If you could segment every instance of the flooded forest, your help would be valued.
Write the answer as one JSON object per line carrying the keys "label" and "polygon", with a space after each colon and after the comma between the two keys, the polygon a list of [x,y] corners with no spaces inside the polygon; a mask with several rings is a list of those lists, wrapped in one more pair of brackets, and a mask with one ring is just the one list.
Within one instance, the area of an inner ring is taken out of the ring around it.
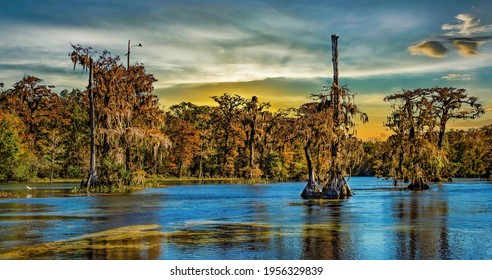
{"label": "flooded forest", "polygon": [[[409,89],[389,95],[383,100],[392,106],[384,126],[393,133],[385,140],[361,140],[357,138],[356,121],[364,122],[369,117],[355,105],[355,95],[338,80],[338,53],[336,47],[338,36],[332,37],[333,84],[321,85],[319,92],[311,94],[311,101],[294,108],[288,108],[272,111],[268,100],[259,100],[256,96],[245,98],[233,93],[220,93],[210,97],[216,105],[197,105],[191,102],[163,106],[153,92],[156,79],[142,64],[125,64],[120,57],[107,51],[97,52],[90,47],[73,44],[66,61],[72,61],[74,74],[88,80],[88,88],[56,91],[56,85],[46,85],[42,78],[27,75],[10,87],[2,83],[0,95],[0,181],[18,181],[72,179],[82,180],[81,186],[88,188],[99,186],[114,189],[143,186],[146,182],[162,178],[240,178],[257,182],[278,181],[309,181],[306,190],[316,197],[323,187],[337,186],[347,176],[360,175],[392,178],[395,185],[404,181],[410,189],[426,189],[430,182],[446,181],[454,177],[490,178],[492,167],[492,125],[466,130],[455,130],[446,128],[451,120],[479,118],[485,112],[480,102],[463,88],[443,87]],[[350,189],[339,192],[335,195],[350,195]]]}
{"label": "flooded forest", "polygon": [[[492,176],[492,125],[465,130],[448,129],[452,121],[479,118],[485,113],[482,103],[463,88],[445,87],[405,89],[388,95],[382,100],[391,106],[384,125],[391,134],[386,140],[360,140],[356,128],[371,118],[356,105],[356,96],[338,77],[338,36],[332,35],[333,80],[314,93],[299,93],[310,97],[299,107],[271,110],[271,103],[254,95],[246,98],[228,91],[210,97],[212,105],[196,105],[193,101],[163,105],[154,93],[155,78],[141,63],[131,64],[128,50],[126,63],[108,51],[97,52],[89,46],[72,45],[67,57],[68,67],[73,63],[73,74],[87,81],[87,88],[57,91],[56,85],[47,84],[39,77],[27,75],[11,86],[0,84],[0,225],[0,259],[491,259],[490,180]],[[226,180],[231,184],[216,184]]]}

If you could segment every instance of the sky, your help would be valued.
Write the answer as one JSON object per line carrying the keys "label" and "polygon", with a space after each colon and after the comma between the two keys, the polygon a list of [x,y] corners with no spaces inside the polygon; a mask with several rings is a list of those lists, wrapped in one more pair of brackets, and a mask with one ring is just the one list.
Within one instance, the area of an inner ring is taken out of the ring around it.
{"label": "sky", "polygon": [[470,96],[476,96],[486,109],[486,114],[477,120],[452,121],[451,128],[462,129],[492,124],[492,0],[450,1],[446,0],[422,1],[369,0],[295,1],[255,1],[121,0],[117,1],[97,0],[20,0],[3,3],[0,12],[0,79],[7,89],[26,75],[38,76],[47,84],[56,86],[55,91],[74,88],[84,89],[88,75],[74,70],[68,55],[71,43],[91,46],[100,53],[106,49],[126,61],[127,44],[138,45],[131,49],[131,63],[142,62],[158,81],[153,85],[164,109],[183,101],[188,101],[200,105],[214,105],[210,97],[225,93],[236,94],[249,98],[255,94],[262,102],[270,102],[273,110],[297,106],[310,100],[309,96],[320,91],[323,85],[331,84],[332,76],[331,51],[331,33],[339,36],[339,64],[340,82],[357,94],[355,101],[369,117],[369,123],[358,126],[358,136],[364,139],[388,137],[391,133],[382,126],[391,107],[383,101],[384,96],[406,89],[446,86],[465,88]]}

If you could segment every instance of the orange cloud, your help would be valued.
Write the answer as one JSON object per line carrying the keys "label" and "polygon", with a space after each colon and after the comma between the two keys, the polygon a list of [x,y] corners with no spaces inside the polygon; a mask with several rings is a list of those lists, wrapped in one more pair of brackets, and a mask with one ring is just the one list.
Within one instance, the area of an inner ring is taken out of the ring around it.
{"label": "orange cloud", "polygon": [[197,84],[181,84],[166,88],[157,89],[156,92],[162,104],[168,106],[185,101],[194,103],[198,105],[215,105],[215,102],[209,97],[220,95],[224,93],[237,94],[245,98],[250,98],[253,96],[258,96],[260,102],[270,102],[272,106],[272,110],[277,110],[281,108],[296,107],[309,101],[309,94],[319,91],[323,83],[321,79],[318,80],[300,79],[293,80],[281,78],[269,79],[246,82],[203,83]]}
{"label": "orange cloud", "polygon": [[484,43],[483,41],[467,40],[453,40],[452,42],[453,46],[457,49],[460,55],[465,56],[472,56],[481,54],[478,51],[478,47]]}
{"label": "orange cloud", "polygon": [[447,48],[443,46],[440,42],[434,41],[423,41],[418,44],[413,46],[408,47],[408,49],[412,55],[423,55],[436,58],[440,58],[445,57],[448,50]]}

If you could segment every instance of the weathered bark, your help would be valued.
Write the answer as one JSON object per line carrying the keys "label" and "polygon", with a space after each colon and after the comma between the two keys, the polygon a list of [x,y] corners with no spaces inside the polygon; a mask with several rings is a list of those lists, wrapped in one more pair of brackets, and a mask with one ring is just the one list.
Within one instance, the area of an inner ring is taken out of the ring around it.
{"label": "weathered bark", "polygon": [[333,75],[333,87],[331,99],[334,110],[334,127],[336,128],[338,124],[339,107],[340,99],[339,85],[338,74],[338,38],[340,37],[334,34],[331,36],[332,44],[332,53]]}
{"label": "weathered bark", "polygon": [[[337,132],[337,129],[339,125],[339,109],[340,98],[338,72],[338,36],[334,34],[331,36],[332,44],[332,53],[333,75],[333,84],[331,94],[331,99],[330,101],[333,108],[333,132],[336,136]],[[332,142],[331,149],[331,155],[332,159],[336,159],[338,155],[339,145],[338,141],[334,141],[336,142]],[[332,169],[336,169],[336,166],[332,165]]]}

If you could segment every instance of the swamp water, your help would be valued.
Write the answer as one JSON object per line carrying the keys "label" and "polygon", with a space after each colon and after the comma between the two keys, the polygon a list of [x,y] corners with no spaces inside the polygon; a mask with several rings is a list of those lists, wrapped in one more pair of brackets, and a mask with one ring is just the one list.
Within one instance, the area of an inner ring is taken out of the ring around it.
{"label": "swamp water", "polygon": [[424,259],[492,259],[492,183],[475,180],[463,180],[431,186],[431,190],[419,192],[404,191],[393,188],[390,181],[367,177],[355,177],[348,181],[356,195],[346,200],[303,200],[299,196],[306,183],[246,184],[170,186],[123,194],[97,195],[76,195],[70,192],[71,184],[40,184],[30,191],[23,185],[0,185],[0,190],[20,193],[19,198],[0,200],[0,259],[199,259],[204,260],[227,259]]}

